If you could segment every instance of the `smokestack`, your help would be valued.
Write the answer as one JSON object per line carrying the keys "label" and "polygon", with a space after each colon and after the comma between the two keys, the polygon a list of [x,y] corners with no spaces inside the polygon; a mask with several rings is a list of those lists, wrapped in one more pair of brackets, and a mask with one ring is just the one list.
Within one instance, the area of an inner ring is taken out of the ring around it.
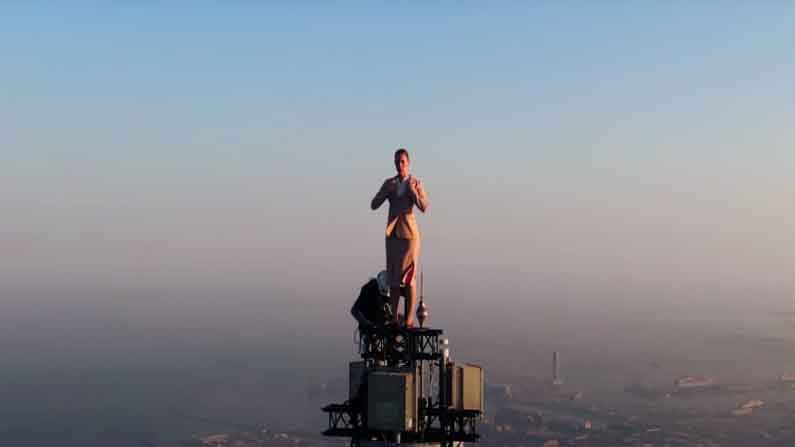
{"label": "smokestack", "polygon": [[560,376],[559,352],[555,351],[553,354],[553,385],[558,386],[562,385],[563,381]]}

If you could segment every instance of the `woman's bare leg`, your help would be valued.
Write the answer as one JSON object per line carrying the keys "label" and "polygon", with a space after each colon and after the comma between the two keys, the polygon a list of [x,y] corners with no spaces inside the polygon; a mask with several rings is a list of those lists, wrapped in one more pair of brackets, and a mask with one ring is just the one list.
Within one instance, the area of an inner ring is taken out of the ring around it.
{"label": "woman's bare leg", "polygon": [[406,327],[413,327],[414,325],[415,308],[416,302],[416,288],[413,284],[406,287],[407,295],[405,302],[406,307],[405,311],[406,315]]}
{"label": "woman's bare leg", "polygon": [[400,296],[400,287],[398,286],[396,287],[390,286],[390,304],[392,312],[392,323],[399,327],[400,323],[401,323],[398,316],[398,311]]}

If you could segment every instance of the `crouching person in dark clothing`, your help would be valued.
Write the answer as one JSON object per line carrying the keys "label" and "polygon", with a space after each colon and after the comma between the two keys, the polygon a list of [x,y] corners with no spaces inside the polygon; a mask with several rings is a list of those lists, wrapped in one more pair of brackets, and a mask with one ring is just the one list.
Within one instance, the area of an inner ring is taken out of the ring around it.
{"label": "crouching person in dark clothing", "polygon": [[376,328],[383,328],[386,324],[392,320],[389,294],[390,294],[389,282],[386,271],[381,271],[377,275],[362,286],[360,293],[351,310],[351,314],[358,321],[360,331]]}

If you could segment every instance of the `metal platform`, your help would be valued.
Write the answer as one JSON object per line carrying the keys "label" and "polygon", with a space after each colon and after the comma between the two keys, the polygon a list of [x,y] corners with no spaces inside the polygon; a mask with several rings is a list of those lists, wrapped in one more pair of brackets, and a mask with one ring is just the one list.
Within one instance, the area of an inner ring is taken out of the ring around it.
{"label": "metal platform", "polygon": [[[400,443],[426,443],[437,444],[443,447],[451,447],[460,442],[478,442],[477,424],[482,416],[482,411],[451,406],[450,396],[442,392],[442,382],[452,364],[448,364],[440,338],[443,330],[428,328],[397,328],[388,327],[360,329],[358,351],[367,369],[374,372],[391,369],[409,371],[417,377],[416,382],[416,423],[411,430],[394,433],[386,433],[367,428],[367,401],[352,394],[351,400],[341,404],[333,404],[323,407],[322,411],[328,414],[328,428],[321,434],[332,437],[346,437],[351,439],[351,446],[355,447],[372,442],[392,442],[393,438],[400,439]],[[426,381],[438,385],[438,396],[430,396],[430,390],[424,390]]]}
{"label": "metal platform", "polygon": [[[423,430],[402,433],[402,443],[438,443],[444,446],[451,446],[455,443],[462,442],[479,442],[480,436],[477,432],[477,422],[481,416],[481,412],[473,410],[458,410],[447,408],[433,408],[423,411]],[[348,404],[330,404],[321,409],[329,415],[329,428],[321,433],[325,436],[352,438],[352,445],[356,445],[360,440],[378,440],[383,439],[385,433],[366,429],[356,408]]]}
{"label": "metal platform", "polygon": [[413,366],[419,361],[435,361],[441,358],[439,338],[443,333],[441,329],[419,328],[372,328],[360,330],[359,347],[359,355],[367,362],[368,366],[372,366],[378,362],[391,367],[398,367]]}

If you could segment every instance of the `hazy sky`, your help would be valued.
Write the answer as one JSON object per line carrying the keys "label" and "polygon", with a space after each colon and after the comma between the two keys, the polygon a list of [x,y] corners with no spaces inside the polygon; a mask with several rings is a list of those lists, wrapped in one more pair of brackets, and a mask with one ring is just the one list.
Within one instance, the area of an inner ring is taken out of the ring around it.
{"label": "hazy sky", "polygon": [[509,2],[487,7],[478,2],[334,2],[238,2],[161,5],[156,2],[16,3],[0,6],[0,179],[0,279],[6,286],[5,298],[22,289],[58,290],[65,285],[111,283],[118,286],[241,285],[274,293],[317,294],[347,290],[382,266],[385,209],[372,213],[367,205],[383,179],[393,174],[392,151],[403,145],[412,152],[413,172],[424,181],[432,206],[420,220],[425,271],[436,283],[475,288],[494,282],[508,283],[530,295],[535,288],[626,290],[742,290],[752,296],[790,297],[795,287],[794,134],[795,98],[795,6],[784,2],[562,2]]}

